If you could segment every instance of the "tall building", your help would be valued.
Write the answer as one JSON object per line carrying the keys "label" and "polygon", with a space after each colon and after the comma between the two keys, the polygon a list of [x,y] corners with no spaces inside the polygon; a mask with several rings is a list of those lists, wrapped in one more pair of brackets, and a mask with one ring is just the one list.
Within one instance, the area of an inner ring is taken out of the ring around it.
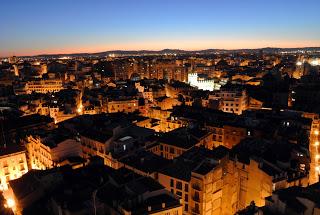
{"label": "tall building", "polygon": [[305,114],[306,119],[307,118],[311,118],[312,119],[312,123],[310,132],[309,141],[310,163],[309,183],[312,184],[319,182],[320,172],[320,142],[319,144],[320,138],[320,127],[319,116],[316,114]]}

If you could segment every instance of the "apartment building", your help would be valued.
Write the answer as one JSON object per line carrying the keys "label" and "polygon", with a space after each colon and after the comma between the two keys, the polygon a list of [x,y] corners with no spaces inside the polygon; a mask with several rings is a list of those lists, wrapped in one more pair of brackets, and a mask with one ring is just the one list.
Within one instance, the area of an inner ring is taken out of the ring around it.
{"label": "apartment building", "polygon": [[230,88],[224,87],[219,90],[221,91],[216,91],[209,95],[209,100],[222,100],[221,104],[220,109],[221,110],[225,112],[238,114],[239,115],[249,107],[248,102],[249,102],[249,98],[247,94],[246,90],[235,88]]}
{"label": "apartment building", "polygon": [[28,172],[28,168],[27,164],[26,153],[25,149],[17,145],[10,145],[5,147],[0,150],[0,190],[7,190],[8,188],[8,182],[11,180],[16,179],[20,177],[27,172]]}
{"label": "apartment building", "polygon": [[134,112],[139,110],[138,100],[136,99],[119,99],[115,100],[111,100],[107,102],[107,109],[108,113],[115,113],[120,112],[129,113]]}
{"label": "apartment building", "polygon": [[221,211],[223,210],[222,205],[224,198],[222,190],[223,186],[223,180],[224,173],[223,168],[228,150],[222,146],[212,151],[201,147],[196,147],[183,154],[180,158],[175,160],[172,164],[161,170],[158,175],[158,180],[165,188],[178,196],[182,199],[183,210],[183,214],[222,214]]}
{"label": "apartment building", "polygon": [[77,156],[81,156],[81,145],[79,141],[65,133],[65,131],[57,129],[47,131],[42,131],[38,134],[35,134],[27,136],[25,143],[27,151],[29,168],[34,169],[49,169],[55,166],[58,166],[60,162],[69,157]]}
{"label": "apartment building", "polygon": [[39,80],[29,81],[27,82],[25,88],[27,93],[29,94],[33,92],[47,94],[45,93],[50,93],[57,92],[63,89],[64,89],[62,80],[58,79],[49,80],[41,79],[43,80]]}

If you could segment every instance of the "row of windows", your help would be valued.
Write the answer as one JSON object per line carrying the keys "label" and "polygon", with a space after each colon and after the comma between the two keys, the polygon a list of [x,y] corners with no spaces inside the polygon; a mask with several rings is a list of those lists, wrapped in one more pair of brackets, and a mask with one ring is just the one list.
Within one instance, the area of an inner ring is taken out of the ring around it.
{"label": "row of windows", "polygon": [[[229,106],[229,103],[225,103],[225,106]],[[234,103],[230,103],[230,106],[234,106]],[[238,105],[240,104],[235,104],[236,107],[240,106]]]}
{"label": "row of windows", "polygon": [[164,149],[165,152],[169,152],[168,151],[172,154],[176,153],[175,152],[176,150],[177,154],[181,154],[183,152],[179,149],[174,150],[176,149],[173,147],[166,146],[160,145],[160,150],[163,151]]}
{"label": "row of windows", "polygon": [[16,179],[26,173],[24,172],[26,171],[22,171],[22,172],[18,174],[10,175],[5,176],[5,179],[4,180],[0,178],[0,184],[4,184],[10,181],[11,180],[12,180]]}
{"label": "row of windows", "polygon": [[[182,182],[178,181],[176,181],[176,187],[175,185],[176,189],[182,190]],[[188,190],[189,186],[188,188],[189,185],[187,184],[188,183],[184,184],[184,191],[187,192],[188,192],[189,188]],[[170,186],[173,187],[174,187],[174,180],[172,179],[170,179]]]}
{"label": "row of windows", "polygon": [[178,210],[176,210],[172,212],[174,213],[170,214],[172,213],[170,212],[165,213],[165,215],[178,215],[178,213],[179,215]]}
{"label": "row of windows", "polygon": [[[232,108],[230,108],[230,111],[234,111],[238,112],[239,110],[237,107],[235,110]],[[229,108],[224,108],[225,111],[229,111]]]}
{"label": "row of windows", "polygon": [[[16,171],[14,170],[19,169],[19,171],[21,171],[25,170],[25,168],[24,164],[20,164],[19,166],[14,166],[12,167],[12,171]],[[5,175],[8,175],[12,172],[8,169],[10,168],[3,168],[3,171]]]}
{"label": "row of windows", "polygon": [[213,140],[216,141],[220,141],[221,143],[222,139],[222,136],[219,136],[213,135]]}
{"label": "row of windows", "polygon": [[[2,163],[2,167],[5,168],[9,166],[8,164],[8,160],[4,160]],[[10,165],[14,165],[15,164],[17,160],[16,159],[11,159],[10,164]],[[22,163],[25,161],[21,158],[19,158],[18,163]]]}

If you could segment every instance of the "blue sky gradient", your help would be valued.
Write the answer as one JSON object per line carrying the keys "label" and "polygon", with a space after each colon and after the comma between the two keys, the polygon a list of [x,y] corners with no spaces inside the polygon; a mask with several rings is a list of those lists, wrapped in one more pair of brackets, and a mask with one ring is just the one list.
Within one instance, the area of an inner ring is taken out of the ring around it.
{"label": "blue sky gradient", "polygon": [[176,48],[192,50],[211,48],[256,48],[269,46],[276,47],[289,47],[320,46],[320,0],[314,0],[218,0],[98,0],[27,0],[1,1],[0,10],[0,56],[17,55],[28,55],[46,53],[92,52],[119,49],[129,50],[136,49],[146,49],[157,50],[165,48]]}

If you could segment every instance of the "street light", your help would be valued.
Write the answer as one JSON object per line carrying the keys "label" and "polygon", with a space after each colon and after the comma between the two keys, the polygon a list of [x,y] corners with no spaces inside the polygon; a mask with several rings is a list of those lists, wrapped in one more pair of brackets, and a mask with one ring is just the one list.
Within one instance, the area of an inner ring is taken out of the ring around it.
{"label": "street light", "polygon": [[7,199],[7,207],[12,208],[15,206],[15,202],[12,198],[8,198],[10,199]]}

